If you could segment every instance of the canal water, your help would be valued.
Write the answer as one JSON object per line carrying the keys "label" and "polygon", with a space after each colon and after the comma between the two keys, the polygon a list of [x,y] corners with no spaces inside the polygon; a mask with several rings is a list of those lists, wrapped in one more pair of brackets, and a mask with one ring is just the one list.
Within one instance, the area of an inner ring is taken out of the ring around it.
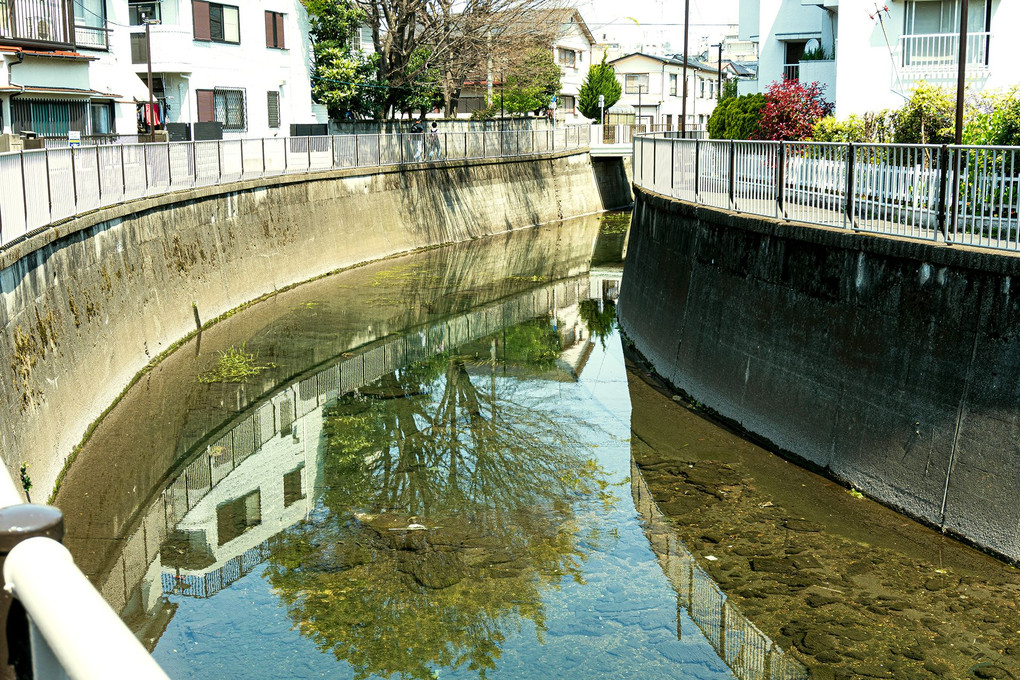
{"label": "canal water", "polygon": [[55,498],[67,521],[67,543],[80,566],[173,678],[687,678],[1020,677],[1020,579],[1013,569],[926,529],[747,443],[665,388],[615,329],[627,214],[584,218],[370,264],[283,291],[207,328],[148,370],[100,422],[69,469]]}

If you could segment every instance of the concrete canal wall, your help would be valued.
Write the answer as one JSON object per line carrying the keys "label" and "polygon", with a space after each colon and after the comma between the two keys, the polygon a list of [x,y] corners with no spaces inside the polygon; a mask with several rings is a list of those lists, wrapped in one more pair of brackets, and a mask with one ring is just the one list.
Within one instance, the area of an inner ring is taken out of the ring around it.
{"label": "concrete canal wall", "polygon": [[1020,291],[1011,290],[1014,277],[1020,285],[1020,258],[1012,255],[815,227],[804,227],[679,202],[638,189],[619,309],[621,326],[656,369],[676,387],[777,449],[816,466],[887,504],[1014,561],[1020,560],[1020,313]]}
{"label": "concrete canal wall", "polygon": [[259,297],[337,269],[415,249],[456,242],[602,210],[603,206],[586,150],[542,156],[441,163],[400,168],[346,170],[277,177],[195,189],[125,203],[76,218],[0,251],[0,354],[5,359],[0,369],[0,454],[15,475],[21,462],[29,464],[33,500],[46,500],[68,456],[91,424],[149,361],[206,322]]}

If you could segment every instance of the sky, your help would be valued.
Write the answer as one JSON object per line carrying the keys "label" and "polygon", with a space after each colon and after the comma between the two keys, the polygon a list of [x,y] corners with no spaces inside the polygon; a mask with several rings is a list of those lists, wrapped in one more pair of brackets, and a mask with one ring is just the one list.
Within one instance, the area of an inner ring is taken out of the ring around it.
{"label": "sky", "polygon": [[[625,43],[644,43],[655,45],[669,42],[673,52],[683,52],[683,36],[684,4],[681,0],[576,0],[578,9],[596,40],[602,43],[604,33],[607,40]],[[736,23],[738,14],[738,0],[690,0],[691,27],[690,32],[691,54],[698,52],[698,47],[718,42],[727,25]]]}

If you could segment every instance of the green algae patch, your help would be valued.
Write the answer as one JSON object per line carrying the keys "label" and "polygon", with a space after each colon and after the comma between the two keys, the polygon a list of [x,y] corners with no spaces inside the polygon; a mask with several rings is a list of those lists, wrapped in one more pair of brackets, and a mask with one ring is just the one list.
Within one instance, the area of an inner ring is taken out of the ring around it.
{"label": "green algae patch", "polygon": [[276,367],[273,363],[259,363],[259,356],[257,352],[253,353],[247,352],[244,343],[239,347],[230,347],[225,351],[219,352],[219,357],[214,368],[199,374],[198,382],[203,384],[222,383],[238,383],[257,376],[265,370]]}

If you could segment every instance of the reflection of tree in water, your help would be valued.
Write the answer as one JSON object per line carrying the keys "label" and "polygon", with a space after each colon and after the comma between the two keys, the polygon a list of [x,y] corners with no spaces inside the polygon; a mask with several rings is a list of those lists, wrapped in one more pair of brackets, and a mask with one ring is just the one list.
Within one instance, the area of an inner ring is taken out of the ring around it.
{"label": "reflection of tree in water", "polygon": [[611,334],[615,328],[616,320],[616,306],[613,301],[605,300],[600,309],[599,300],[590,299],[579,302],[579,314],[589,331],[591,336],[599,339],[604,349],[606,345],[606,340]]}
{"label": "reflection of tree in water", "polygon": [[359,396],[343,398],[326,415],[325,512],[282,536],[267,573],[301,631],[351,665],[360,679],[371,675],[431,678],[435,667],[465,667],[482,676],[496,665],[506,636],[532,622],[540,638],[545,627],[540,591],[567,576],[580,579],[580,563],[599,535],[580,536],[577,506],[609,501],[603,471],[583,457],[576,424],[515,392],[515,382],[486,377],[471,379],[465,357],[447,354],[386,376]]}

